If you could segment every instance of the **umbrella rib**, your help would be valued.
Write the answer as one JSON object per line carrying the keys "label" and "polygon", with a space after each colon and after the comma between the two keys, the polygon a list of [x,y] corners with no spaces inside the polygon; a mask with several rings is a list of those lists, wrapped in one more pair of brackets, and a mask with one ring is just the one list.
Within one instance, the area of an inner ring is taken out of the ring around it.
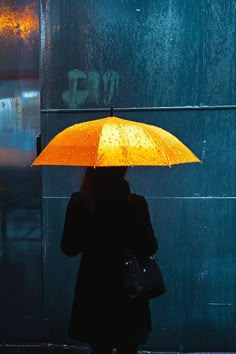
{"label": "umbrella rib", "polygon": [[[186,160],[185,156],[181,150],[178,150],[176,155],[176,151],[169,143],[168,145],[168,141],[170,141],[170,137],[172,137],[172,139],[174,139],[180,144],[194,156],[195,156],[188,147],[183,144],[177,137],[166,131],[164,132],[168,135],[164,138],[160,136],[159,139],[160,139],[162,144],[166,146],[166,148],[170,150],[175,156],[179,155],[179,157],[182,157],[185,162]],[[171,165],[180,163],[182,162],[171,162],[171,161],[168,155],[166,155],[166,158],[168,162],[168,165],[171,166]],[[145,131],[150,139],[153,141],[152,135],[151,137],[148,133],[148,132]],[[159,129],[161,129],[160,127]]]}
{"label": "umbrella rib", "polygon": [[[169,166],[171,165],[168,155],[166,155],[166,160],[162,158],[164,157],[160,156],[159,150],[158,153],[160,157],[160,159],[165,165],[166,163],[167,162]],[[156,150],[158,150],[155,143],[155,142],[150,134],[145,130],[144,132],[147,136],[153,143],[154,145]],[[166,143],[161,137],[160,140],[162,140],[162,144],[164,141],[165,145]]]}
{"label": "umbrella rib", "polygon": [[99,148],[101,140],[100,137],[101,139],[102,132],[104,125],[101,125],[100,132],[96,126],[96,131],[99,137],[97,146],[96,151],[96,155],[94,159],[95,163],[95,166],[99,165],[100,161],[101,161],[104,154],[103,154],[99,156]]}

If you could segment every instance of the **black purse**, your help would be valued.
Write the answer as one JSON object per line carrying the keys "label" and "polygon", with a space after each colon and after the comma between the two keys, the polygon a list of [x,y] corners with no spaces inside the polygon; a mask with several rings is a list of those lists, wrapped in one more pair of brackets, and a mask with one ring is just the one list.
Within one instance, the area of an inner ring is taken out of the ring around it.
{"label": "black purse", "polygon": [[122,283],[125,291],[130,298],[135,298],[141,295],[145,296],[147,299],[151,299],[160,296],[166,292],[166,288],[164,279],[158,263],[157,257],[154,255],[147,257],[141,258],[137,258],[134,254],[130,253],[126,253],[123,258],[122,267]]}

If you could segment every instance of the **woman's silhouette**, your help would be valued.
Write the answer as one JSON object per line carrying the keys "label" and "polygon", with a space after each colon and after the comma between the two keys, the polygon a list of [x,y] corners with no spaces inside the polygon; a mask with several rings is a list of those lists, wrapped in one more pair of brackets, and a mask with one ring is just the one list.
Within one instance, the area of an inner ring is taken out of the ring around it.
{"label": "woman's silhouette", "polygon": [[101,167],[97,168],[87,168],[80,192],[73,193],[67,207],[61,246],[62,252],[66,255],[71,256],[82,255],[75,290],[69,330],[69,337],[87,343],[92,347],[92,353],[111,354],[113,348],[117,348],[117,354],[136,354],[138,350],[138,345],[146,342],[151,329],[151,320],[149,303],[147,299],[141,296],[131,300],[125,292],[121,283],[121,260],[125,251],[131,250],[138,256],[152,255],[156,252],[158,247],[157,240],[154,235],[147,203],[144,197],[130,192],[129,183],[124,179],[127,167]]}

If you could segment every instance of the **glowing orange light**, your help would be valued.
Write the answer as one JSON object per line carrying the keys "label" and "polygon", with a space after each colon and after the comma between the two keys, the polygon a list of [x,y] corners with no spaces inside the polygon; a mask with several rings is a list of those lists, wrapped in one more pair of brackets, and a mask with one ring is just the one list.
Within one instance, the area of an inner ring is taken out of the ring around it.
{"label": "glowing orange light", "polygon": [[21,39],[27,42],[32,34],[39,31],[39,20],[38,16],[34,10],[28,5],[22,10],[12,10],[10,6],[3,5],[1,6],[0,21],[0,36],[7,39],[13,38],[17,39]]}

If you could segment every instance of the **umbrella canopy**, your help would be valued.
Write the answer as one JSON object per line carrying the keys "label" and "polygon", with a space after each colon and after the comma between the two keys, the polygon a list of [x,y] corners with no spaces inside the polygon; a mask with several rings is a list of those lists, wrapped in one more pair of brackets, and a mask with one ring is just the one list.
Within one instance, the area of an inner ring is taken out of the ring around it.
{"label": "umbrella canopy", "polygon": [[169,166],[177,164],[193,162],[201,162],[195,154],[176,137],[162,128],[152,125],[124,119],[113,116],[76,124],[65,129],[56,135],[47,145],[35,160],[32,165],[58,165],[81,166],[163,166]]}

